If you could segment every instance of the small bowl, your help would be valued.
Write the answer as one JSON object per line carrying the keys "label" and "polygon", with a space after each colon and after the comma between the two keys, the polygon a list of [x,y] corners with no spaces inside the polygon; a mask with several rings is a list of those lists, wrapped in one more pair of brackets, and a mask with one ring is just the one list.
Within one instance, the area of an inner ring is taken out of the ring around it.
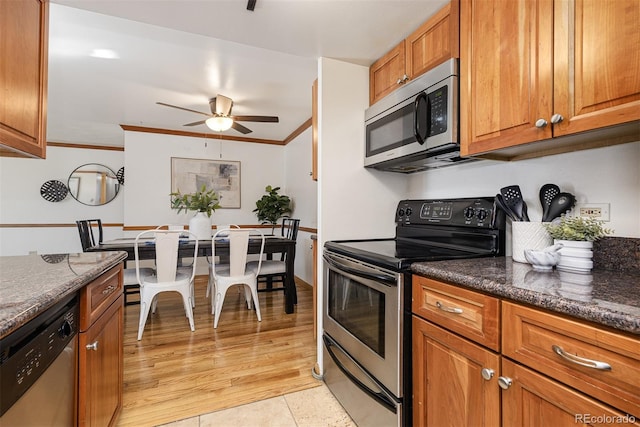
{"label": "small bowl", "polygon": [[531,264],[534,270],[541,271],[551,271],[557,264],[560,258],[560,253],[556,251],[534,250],[530,249],[526,249],[524,252],[525,259]]}

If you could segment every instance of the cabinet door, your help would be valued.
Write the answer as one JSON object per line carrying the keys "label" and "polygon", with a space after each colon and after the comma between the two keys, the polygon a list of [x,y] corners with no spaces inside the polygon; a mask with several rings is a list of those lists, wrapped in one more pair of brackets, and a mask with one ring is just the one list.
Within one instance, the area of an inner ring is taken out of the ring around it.
{"label": "cabinet door", "polygon": [[463,155],[476,154],[511,146],[551,138],[551,125],[536,127],[538,119],[550,120],[552,103],[552,69],[553,3],[545,0],[506,0],[486,1],[462,0],[460,7],[460,43],[461,151]]}
{"label": "cabinet door", "polygon": [[[413,426],[460,426],[481,425],[487,427],[497,427],[500,423],[500,389],[497,384],[500,356],[488,350],[419,318],[414,316],[412,321],[413,331]],[[483,368],[494,371],[493,378],[485,380],[482,375]]]}
{"label": "cabinet door", "polygon": [[502,376],[511,380],[510,388],[502,391],[503,426],[540,427],[548,426],[561,427],[574,427],[578,425],[611,425],[615,424],[638,425],[635,420],[576,391],[560,384],[520,365],[503,358],[502,363]]}
{"label": "cabinet door", "polygon": [[554,112],[563,116],[563,120],[553,126],[554,136],[575,133],[640,119],[640,2],[636,0],[563,0],[554,2]]}
{"label": "cabinet door", "polygon": [[381,58],[371,65],[369,73],[370,75],[370,104],[373,104],[397,88],[399,84],[404,83],[405,67],[405,52],[404,41],[403,41]]}
{"label": "cabinet door", "polygon": [[122,407],[123,363],[123,347],[124,297],[122,294],[100,317],[87,331],[80,334],[79,345],[79,374],[78,425],[97,427],[115,425]]}
{"label": "cabinet door", "polygon": [[0,61],[2,68],[0,75],[0,136],[0,155],[13,156],[45,157],[46,141],[46,113],[48,41],[48,0],[24,0],[22,1],[0,1]]}
{"label": "cabinet door", "polygon": [[413,79],[418,76],[449,59],[459,57],[459,2],[454,0],[439,11],[405,39],[406,71],[409,78]]}

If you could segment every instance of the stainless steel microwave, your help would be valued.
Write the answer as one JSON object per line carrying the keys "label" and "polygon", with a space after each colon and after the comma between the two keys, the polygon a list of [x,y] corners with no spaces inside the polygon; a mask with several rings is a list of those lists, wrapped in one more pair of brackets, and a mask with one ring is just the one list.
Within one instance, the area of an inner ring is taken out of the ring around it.
{"label": "stainless steel microwave", "polygon": [[365,167],[394,172],[410,173],[428,169],[452,165],[473,159],[459,157],[459,145],[458,64],[456,59],[452,59],[429,71],[388,95],[367,109],[365,113]]}

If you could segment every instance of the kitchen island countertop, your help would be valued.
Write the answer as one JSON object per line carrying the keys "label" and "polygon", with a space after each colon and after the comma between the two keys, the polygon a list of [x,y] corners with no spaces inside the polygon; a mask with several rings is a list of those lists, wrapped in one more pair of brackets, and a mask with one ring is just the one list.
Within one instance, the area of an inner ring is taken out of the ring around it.
{"label": "kitchen island countertop", "polygon": [[511,257],[499,257],[414,263],[411,267],[413,273],[423,276],[467,287],[518,302],[525,303],[559,313],[586,320],[640,336],[640,274],[633,272],[594,269],[591,274],[581,274],[558,271],[540,272],[533,269],[530,265],[513,261]]}
{"label": "kitchen island countertop", "polygon": [[0,338],[6,336],[67,296],[72,294],[126,258],[126,252],[115,252],[106,252],[40,255],[34,254],[22,256],[10,256],[0,257]]}

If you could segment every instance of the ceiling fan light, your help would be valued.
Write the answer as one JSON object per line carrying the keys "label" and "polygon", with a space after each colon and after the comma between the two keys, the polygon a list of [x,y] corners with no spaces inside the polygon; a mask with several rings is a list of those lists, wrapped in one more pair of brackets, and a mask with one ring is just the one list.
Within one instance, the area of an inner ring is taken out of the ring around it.
{"label": "ceiling fan light", "polygon": [[213,131],[225,131],[231,128],[233,121],[230,117],[219,116],[211,117],[205,121],[206,125]]}

